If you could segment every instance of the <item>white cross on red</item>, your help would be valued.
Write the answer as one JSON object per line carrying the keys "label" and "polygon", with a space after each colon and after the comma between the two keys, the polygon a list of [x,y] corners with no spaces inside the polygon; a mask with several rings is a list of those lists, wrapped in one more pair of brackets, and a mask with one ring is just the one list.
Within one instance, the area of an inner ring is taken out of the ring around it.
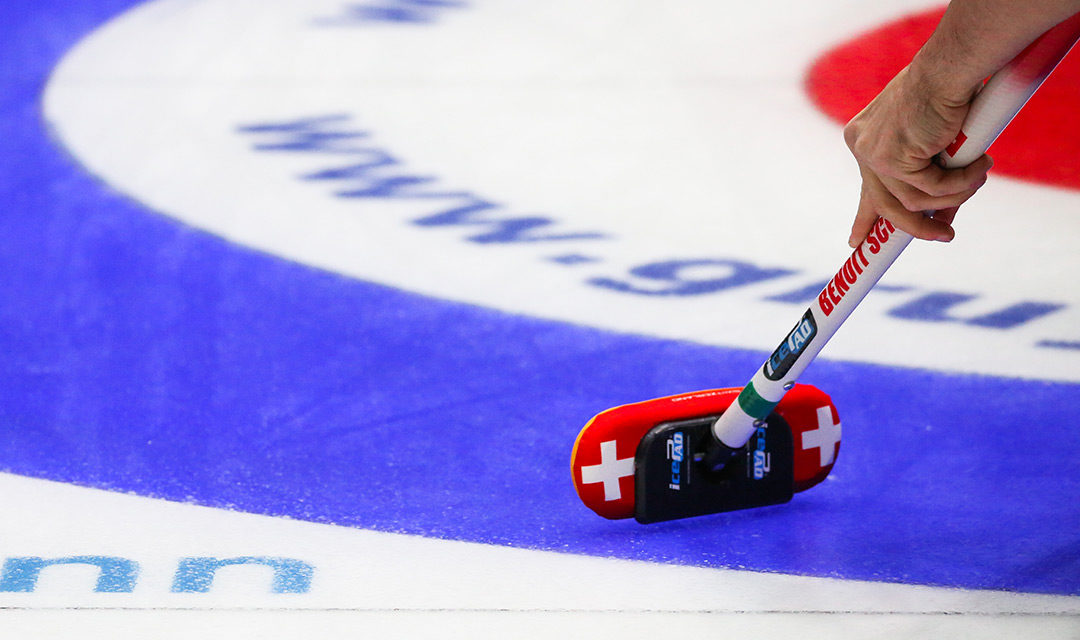
{"label": "white cross on red", "polygon": [[818,448],[820,452],[820,466],[824,467],[833,463],[835,454],[835,445],[841,441],[841,423],[834,423],[832,417],[832,409],[828,406],[817,408],[817,417],[818,429],[802,432],[802,446],[803,450]]}
{"label": "white cross on red", "polygon": [[603,483],[605,501],[617,500],[621,498],[620,482],[621,478],[634,475],[634,458],[617,458],[616,441],[605,441],[600,444],[601,456],[601,462],[597,465],[583,466],[581,470],[582,484],[588,484]]}

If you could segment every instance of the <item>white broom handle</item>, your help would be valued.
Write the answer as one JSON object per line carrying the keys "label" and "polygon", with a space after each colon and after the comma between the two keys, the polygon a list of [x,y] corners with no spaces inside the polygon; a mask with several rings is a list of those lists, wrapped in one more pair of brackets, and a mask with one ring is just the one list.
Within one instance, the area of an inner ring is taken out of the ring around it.
{"label": "white broom handle", "polygon": [[[777,349],[713,426],[713,433],[720,442],[733,449],[741,448],[852,312],[911,241],[913,237],[880,217],[869,236],[852,254]],[[964,167],[981,157],[1080,37],[1080,13],[1047,32],[991,77],[974,100],[956,141],[938,157],[946,168]]]}

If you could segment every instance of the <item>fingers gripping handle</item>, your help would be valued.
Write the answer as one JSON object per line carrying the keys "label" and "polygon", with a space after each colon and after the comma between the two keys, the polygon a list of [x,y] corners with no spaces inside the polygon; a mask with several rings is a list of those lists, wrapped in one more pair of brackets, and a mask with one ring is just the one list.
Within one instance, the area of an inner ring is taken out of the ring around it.
{"label": "fingers gripping handle", "polygon": [[[792,330],[746,386],[732,405],[713,425],[712,430],[718,443],[709,453],[709,465],[720,469],[732,451],[741,448],[864,297],[912,240],[912,236],[896,228],[887,220],[879,218],[869,236],[850,256]],[[1080,37],[1080,13],[1053,28],[1030,45],[989,80],[974,100],[957,139],[939,157],[947,168],[964,167],[981,157]]]}

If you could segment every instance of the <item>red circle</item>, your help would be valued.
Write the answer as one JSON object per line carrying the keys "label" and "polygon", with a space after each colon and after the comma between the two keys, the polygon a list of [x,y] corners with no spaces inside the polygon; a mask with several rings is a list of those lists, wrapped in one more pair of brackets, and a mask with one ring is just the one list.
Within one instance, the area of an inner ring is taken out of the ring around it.
{"label": "red circle", "polygon": [[[1080,189],[1080,125],[1074,119],[1080,111],[1080,53],[1073,52],[1064,60],[990,149],[995,161],[994,171],[1014,177],[1043,184]],[[910,60],[930,35],[944,12],[942,8],[904,17],[863,34],[826,52],[813,63],[807,73],[806,88],[814,104],[837,123],[845,123],[861,110]]]}

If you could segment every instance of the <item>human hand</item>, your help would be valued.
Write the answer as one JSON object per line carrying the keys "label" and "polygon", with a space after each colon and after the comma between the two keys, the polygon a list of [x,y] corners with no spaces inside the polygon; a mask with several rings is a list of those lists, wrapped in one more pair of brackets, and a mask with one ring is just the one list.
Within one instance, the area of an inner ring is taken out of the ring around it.
{"label": "human hand", "polygon": [[858,162],[862,180],[860,200],[848,243],[854,248],[866,237],[879,215],[916,238],[949,242],[956,235],[951,224],[958,208],[985,183],[993,159],[984,155],[967,167],[960,169],[945,169],[936,164],[935,157],[954,140],[962,125],[975,91],[949,92],[936,87],[934,74],[919,73],[910,66],[900,72],[865,109],[853,118],[844,128],[845,141]]}

